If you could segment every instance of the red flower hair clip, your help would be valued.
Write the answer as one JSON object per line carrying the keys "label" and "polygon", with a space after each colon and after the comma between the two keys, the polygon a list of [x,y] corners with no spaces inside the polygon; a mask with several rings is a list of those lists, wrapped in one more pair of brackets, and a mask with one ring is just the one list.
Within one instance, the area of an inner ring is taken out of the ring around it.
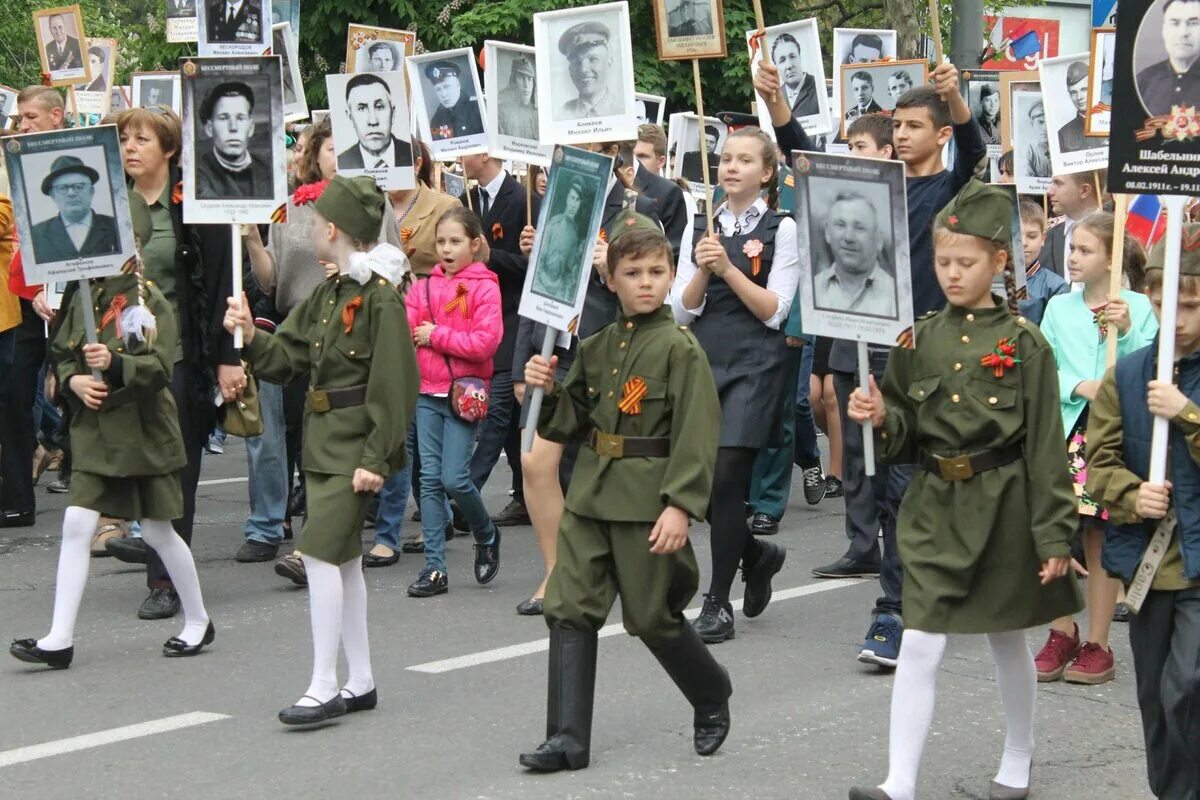
{"label": "red flower hair clip", "polygon": [[1011,338],[1004,338],[999,340],[993,351],[980,359],[981,366],[992,368],[995,378],[1003,378],[1006,369],[1012,368],[1017,364],[1021,363],[1021,359],[1016,357],[1017,349],[1015,340]]}
{"label": "red flower hair clip", "polygon": [[293,195],[293,201],[294,205],[299,206],[306,205],[315,202],[323,193],[329,183],[329,179],[321,181],[302,185],[296,189]]}

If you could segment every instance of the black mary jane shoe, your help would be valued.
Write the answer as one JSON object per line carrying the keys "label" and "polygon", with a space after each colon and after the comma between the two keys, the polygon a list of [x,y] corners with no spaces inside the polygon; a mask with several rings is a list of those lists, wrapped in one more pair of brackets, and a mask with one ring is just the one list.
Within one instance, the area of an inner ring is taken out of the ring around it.
{"label": "black mary jane shoe", "polygon": [[[367,692],[361,695],[355,695],[350,692],[350,696],[341,695],[346,705],[346,713],[353,713],[376,709],[378,701],[377,689],[374,688]],[[342,693],[349,693],[348,689],[342,689]]]}
{"label": "black mary jane shoe", "polygon": [[26,663],[43,664],[53,669],[67,669],[72,662],[74,650],[73,646],[57,650],[45,650],[37,646],[36,639],[22,639],[13,641],[10,646],[10,654],[17,659]]}
{"label": "black mary jane shoe", "polygon": [[400,558],[400,550],[393,550],[391,556],[379,556],[367,551],[363,559],[365,567],[376,568],[388,567],[397,563]]}
{"label": "black mary jane shoe", "polygon": [[544,615],[544,603],[542,598],[529,598],[518,605],[516,608],[518,614],[524,616],[539,616]]}
{"label": "black mary jane shoe", "polygon": [[500,554],[501,532],[499,528],[493,527],[494,536],[491,544],[475,544],[474,576],[477,583],[482,585],[491,582],[498,574],[500,563]]}
{"label": "black mary jane shoe", "polygon": [[[328,701],[315,706],[308,706],[294,705],[279,712],[278,717],[281,723],[288,725],[309,725],[318,724],[345,715],[348,711],[347,700],[338,693]],[[304,695],[310,699],[317,701],[310,696]]]}
{"label": "black mary jane shoe", "polygon": [[694,713],[694,749],[700,756],[708,756],[714,754],[724,742],[729,732],[731,724],[729,706],[727,701],[718,708],[703,710],[697,709]]}
{"label": "black mary jane shoe", "polygon": [[215,640],[215,628],[213,622],[210,620],[200,644],[190,645],[178,637],[172,637],[164,643],[162,654],[166,657],[190,657],[198,654]]}
{"label": "black mary jane shoe", "polygon": [[519,759],[520,765],[528,769],[538,772],[555,772],[578,768],[572,766],[567,754],[561,745],[549,741],[540,745],[535,751],[520,754]]}

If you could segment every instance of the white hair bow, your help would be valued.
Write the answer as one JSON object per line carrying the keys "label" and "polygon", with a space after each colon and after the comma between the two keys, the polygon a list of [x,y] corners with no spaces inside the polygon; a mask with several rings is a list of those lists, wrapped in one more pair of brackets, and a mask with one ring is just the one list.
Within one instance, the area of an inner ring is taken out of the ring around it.
{"label": "white hair bow", "polygon": [[409,261],[404,252],[392,244],[384,242],[378,244],[370,251],[352,253],[349,258],[349,264],[345,271],[346,275],[364,285],[370,280],[372,271],[386,278],[395,285],[399,286],[405,275],[411,271]]}

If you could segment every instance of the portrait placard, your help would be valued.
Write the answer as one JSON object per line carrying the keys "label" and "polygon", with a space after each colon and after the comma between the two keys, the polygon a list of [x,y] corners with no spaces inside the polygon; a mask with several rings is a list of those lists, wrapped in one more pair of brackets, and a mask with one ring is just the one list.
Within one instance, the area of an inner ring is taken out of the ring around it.
{"label": "portrait placard", "polygon": [[636,122],[639,126],[646,123],[662,126],[665,112],[666,97],[654,95],[639,92],[635,94],[635,101],[634,105]]}
{"label": "portrait placard", "polygon": [[1009,71],[1011,72],[999,72],[1001,106],[1000,117],[1000,130],[1002,153],[1013,151],[1012,132],[1012,104],[1011,99],[1015,91],[1035,91],[1040,93],[1040,84],[1030,75]]}
{"label": "portrait placard", "polygon": [[540,144],[536,76],[535,48],[487,40],[484,44],[484,83],[486,91],[487,130],[490,155],[502,159],[512,159],[548,168],[553,150],[553,146]]}
{"label": "portrait placard", "polygon": [[1117,27],[1111,124],[1111,147],[1108,165],[1108,186],[1112,192],[1144,194],[1200,195],[1200,70],[1200,46],[1193,31],[1200,22],[1200,6],[1193,2],[1173,2],[1168,5],[1164,0],[1120,0],[1121,25]]}
{"label": "portrait placard", "polygon": [[403,71],[403,60],[413,55],[416,37],[414,32],[404,30],[384,28],[361,24],[350,24],[347,32],[346,73]]}
{"label": "portrait placard", "polygon": [[[821,88],[824,84],[825,75],[817,21],[811,18],[767,28],[763,40],[758,39],[755,31],[746,31],[752,71],[757,72],[759,60],[764,59],[778,67],[784,96],[792,110],[793,116],[810,136],[833,133],[836,129],[831,123],[828,96]],[[773,127],[765,104],[757,103],[757,107],[761,128],[773,135]]]}
{"label": "portrait placard", "polygon": [[1116,34],[1115,28],[1093,29],[1090,52],[1091,78],[1088,85],[1087,114],[1085,120],[1085,134],[1094,137],[1108,137],[1111,129],[1113,79],[1114,72]]}
{"label": "portrait placard", "polygon": [[1002,109],[1000,77],[999,71],[965,70],[962,74],[967,90],[967,100],[973,115],[981,130],[989,159],[998,159],[1002,153]]}
{"label": "portrait placard", "polygon": [[271,7],[271,13],[272,27],[286,22],[290,24],[289,34],[292,40],[294,49],[298,54],[299,48],[300,16],[300,0],[272,0]]}
{"label": "portrait placard", "polygon": [[660,60],[673,60],[723,58],[727,55],[723,5],[722,0],[652,0],[657,38],[658,56]]}
{"label": "portrait placard", "polygon": [[15,119],[17,112],[17,99],[19,91],[8,86],[0,85],[0,129],[6,130],[15,126]]}
{"label": "portrait placard", "polygon": [[832,65],[871,63],[888,60],[895,60],[897,56],[897,33],[893,30],[873,29],[835,28],[833,32],[833,52]]}
{"label": "portrait placard", "polygon": [[82,47],[87,38],[84,32],[82,15],[79,4],[34,11],[32,16],[42,71],[49,76],[49,85],[54,87],[74,85],[80,83],[90,83],[93,77]]}
{"label": "portrait placard", "polygon": [[[673,117],[672,137],[676,146],[671,178],[683,178],[702,189],[705,185],[716,186],[720,157],[724,143],[728,136],[728,126],[718,118],[705,116],[702,129],[698,117],[690,112]],[[704,175],[700,152],[701,137],[708,154],[708,177]]]}
{"label": "portrait placard", "polygon": [[272,53],[282,58],[281,70],[282,74],[283,109],[285,122],[306,119],[309,115],[296,47],[296,39],[290,22],[282,22],[272,26]]}
{"label": "portrait placard", "polygon": [[488,151],[488,138],[484,123],[485,107],[473,50],[468,48],[424,54],[406,59],[405,64],[420,133],[429,146],[433,157],[443,160]]}
{"label": "portrait placard", "polygon": [[183,208],[185,222],[190,224],[223,223],[263,224],[284,219],[287,198],[280,57],[274,56],[181,59],[183,144],[181,163],[184,189]]}
{"label": "portrait placard", "polygon": [[172,109],[177,115],[182,117],[182,99],[181,78],[178,72],[156,71],[152,72],[134,72],[131,76],[131,107],[141,107],[162,106]]}
{"label": "portrait placard", "polygon": [[1070,174],[1103,168],[1108,162],[1108,139],[1086,136],[1085,122],[1088,111],[1088,88],[1091,72],[1088,53],[1083,53],[1042,60],[1040,64],[1041,89],[1045,107],[1053,174]]}
{"label": "portrait placard", "polygon": [[873,64],[839,64],[837,68],[838,86],[841,96],[840,107],[843,111],[840,122],[842,139],[846,137],[846,132],[850,124],[860,117],[872,113],[891,115],[899,98],[911,89],[924,84],[928,62],[922,59],[881,62]]}
{"label": "portrait placard", "polygon": [[635,90],[628,7],[626,1],[585,7],[538,13],[534,15],[535,48],[541,56],[537,62],[539,125],[542,141],[558,143],[585,143],[636,139],[637,124],[634,112]]}
{"label": "portrait placard", "polygon": [[897,345],[914,326],[904,166],[902,162],[835,154],[795,151],[792,158],[796,200],[795,215],[801,270],[799,290],[804,333],[882,345]]}
{"label": "portrait placard", "polygon": [[403,72],[394,71],[384,73],[373,72],[327,75],[326,79],[338,173],[348,177],[364,174],[370,175],[383,190],[410,189],[416,187],[408,108]]}
{"label": "portrait placard", "polygon": [[103,115],[109,113],[111,102],[109,89],[113,84],[117,51],[117,43],[115,39],[100,39],[90,38],[86,41],[88,46],[85,56],[88,60],[93,79],[89,82],[78,84],[68,89],[73,97],[74,112],[81,115]]}
{"label": "portrait placard", "polygon": [[447,169],[442,169],[442,182],[445,193],[453,197],[461,197],[466,191],[466,180],[462,175],[452,172]]}
{"label": "portrait placard", "polygon": [[103,126],[33,133],[5,138],[3,145],[25,277],[31,285],[114,275],[136,254],[126,185],[116,125]]}
{"label": "portrait placard", "polygon": [[166,42],[171,43],[186,43],[199,41],[199,30],[197,18],[197,0],[165,0],[166,10]]}
{"label": "portrait placard", "polygon": [[128,85],[123,86],[114,86],[110,94],[110,111],[126,110],[132,107],[132,87]]}
{"label": "portrait placard", "polygon": [[198,52],[201,57],[261,56],[268,53],[271,47],[271,0],[195,0],[197,6]]}
{"label": "portrait placard", "polygon": [[1045,106],[1038,82],[1014,81],[1009,84],[1013,151],[1013,174],[1017,191],[1022,194],[1044,194],[1049,187],[1053,172],[1051,164],[1049,136],[1047,127]]}
{"label": "portrait placard", "polygon": [[530,258],[519,309],[520,315],[560,331],[575,332],[584,304],[595,246],[599,236],[602,215],[607,198],[608,181],[613,172],[613,159],[606,155],[560,145],[555,147],[548,175],[548,183],[537,224],[537,232]]}

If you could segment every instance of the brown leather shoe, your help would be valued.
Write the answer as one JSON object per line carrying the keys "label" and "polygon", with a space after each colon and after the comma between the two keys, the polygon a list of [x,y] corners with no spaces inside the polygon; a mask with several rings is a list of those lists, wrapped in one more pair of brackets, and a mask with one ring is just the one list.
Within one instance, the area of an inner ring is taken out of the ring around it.
{"label": "brown leather shoe", "polygon": [[111,555],[106,548],[106,543],[110,540],[124,538],[129,534],[126,521],[101,516],[97,530],[92,542],[90,551],[92,557],[107,557]]}

